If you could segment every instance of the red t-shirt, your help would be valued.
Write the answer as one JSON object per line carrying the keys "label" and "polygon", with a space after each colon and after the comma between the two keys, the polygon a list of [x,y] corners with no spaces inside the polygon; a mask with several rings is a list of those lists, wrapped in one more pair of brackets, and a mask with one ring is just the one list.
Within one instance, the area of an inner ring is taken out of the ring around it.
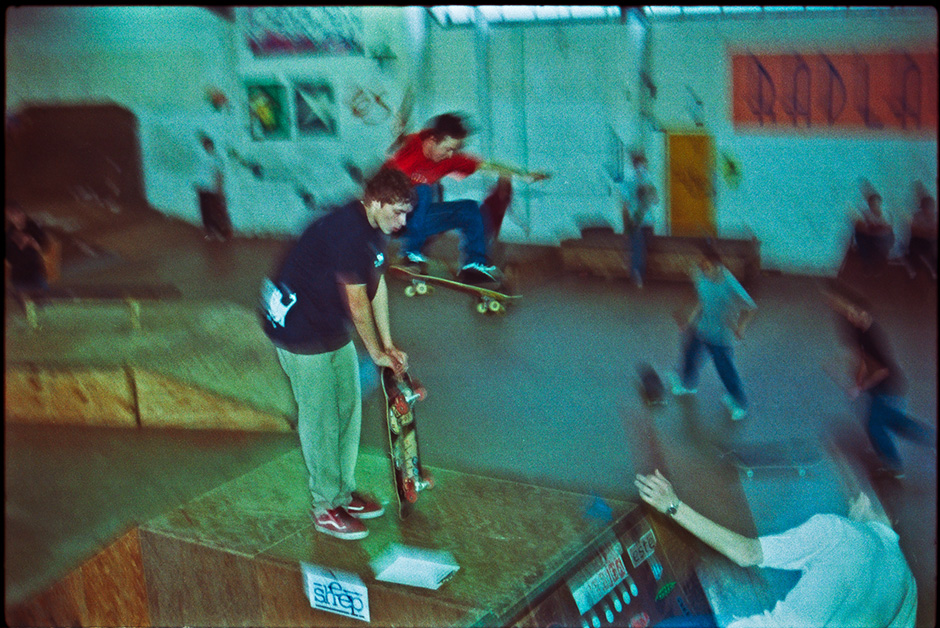
{"label": "red t-shirt", "polygon": [[426,130],[406,136],[402,146],[385,164],[400,170],[411,178],[412,184],[432,184],[438,182],[441,178],[450,175],[460,179],[473,174],[480,166],[483,160],[461,153],[455,153],[452,157],[436,162],[426,157],[423,151],[423,142],[431,132]]}

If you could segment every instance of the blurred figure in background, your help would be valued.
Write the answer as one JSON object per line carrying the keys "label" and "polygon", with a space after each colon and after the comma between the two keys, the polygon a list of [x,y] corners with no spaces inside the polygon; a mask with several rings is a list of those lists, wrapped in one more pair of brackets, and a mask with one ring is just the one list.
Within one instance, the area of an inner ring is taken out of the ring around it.
{"label": "blurred figure in background", "polygon": [[690,273],[698,298],[698,303],[687,317],[677,315],[676,320],[685,334],[680,374],[673,378],[673,394],[678,396],[695,394],[701,363],[701,352],[704,347],[711,355],[719,376],[728,393],[724,399],[733,420],[742,420],[746,415],[748,405],[738,373],[734,365],[732,347],[735,338],[742,339],[744,330],[755,314],[757,306],[753,300],[722,262],[719,254],[710,241],[705,241],[701,246],[701,256],[698,266],[691,269]]}
{"label": "blurred figure in background", "polygon": [[871,308],[866,299],[841,282],[833,279],[823,291],[824,297],[838,319],[845,343],[850,347],[855,358],[853,377],[854,385],[848,392],[853,399],[865,394],[868,402],[866,421],[867,433],[882,466],[875,471],[877,475],[901,480],[904,476],[903,464],[891,434],[895,433],[911,441],[936,448],[937,430],[922,422],[911,418],[905,412],[905,400],[906,380],[889,347],[885,334],[871,314]]}
{"label": "blurred figure in background", "polygon": [[652,228],[647,224],[648,212],[657,201],[657,193],[655,187],[651,184],[646,157],[641,153],[635,153],[632,158],[633,170],[633,177],[626,178],[620,186],[625,235],[630,252],[630,272],[635,285],[639,288],[643,288],[646,272],[647,245]]}
{"label": "blurred figure in background", "polygon": [[6,242],[5,259],[10,267],[10,281],[15,288],[21,290],[46,289],[48,285],[47,276],[43,252],[49,240],[48,236],[42,227],[28,216],[18,203],[8,200],[5,205],[5,220]]}
{"label": "blurred figure in background", "polygon": [[928,271],[932,278],[936,280],[937,262],[937,244],[938,226],[935,199],[924,191],[918,200],[918,206],[911,218],[908,241],[905,251],[905,261],[911,278],[916,277],[917,269],[922,266]]}
{"label": "blurred figure in background", "polygon": [[854,241],[856,249],[862,262],[864,271],[867,276],[877,276],[884,272],[891,251],[895,243],[895,239],[892,227],[884,216],[882,209],[882,197],[872,189],[866,193],[866,203],[861,216],[854,224]]}
{"label": "blurred figure in background", "polygon": [[206,233],[206,239],[224,241],[232,236],[232,228],[227,209],[223,186],[224,181],[222,157],[216,150],[213,140],[205,134],[200,134],[199,141],[203,151],[199,156],[196,184],[197,197],[201,215]]}

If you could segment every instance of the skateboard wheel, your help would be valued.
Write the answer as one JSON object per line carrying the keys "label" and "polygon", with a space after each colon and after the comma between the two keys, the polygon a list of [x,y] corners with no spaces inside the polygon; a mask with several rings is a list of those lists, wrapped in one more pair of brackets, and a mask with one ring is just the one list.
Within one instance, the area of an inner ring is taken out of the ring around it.
{"label": "skateboard wheel", "polygon": [[414,297],[417,293],[416,288],[413,286],[407,286],[404,291],[406,296],[409,297]]}
{"label": "skateboard wheel", "polygon": [[420,295],[424,295],[428,293],[429,288],[427,284],[423,283],[418,283],[415,287],[416,293]]}
{"label": "skateboard wheel", "polygon": [[478,312],[478,313],[483,314],[487,313],[488,309],[487,304],[483,302],[481,302],[477,304],[476,308]]}
{"label": "skateboard wheel", "polygon": [[502,305],[497,301],[490,301],[488,305],[489,312],[490,311],[496,313],[496,312],[500,312],[502,308]]}
{"label": "skateboard wheel", "polygon": [[404,483],[404,488],[403,492],[405,497],[408,502],[413,503],[417,501],[417,491],[414,479],[407,479]]}
{"label": "skateboard wheel", "polygon": [[435,483],[433,477],[429,475],[422,476],[424,483],[424,488],[428,489],[432,489]]}

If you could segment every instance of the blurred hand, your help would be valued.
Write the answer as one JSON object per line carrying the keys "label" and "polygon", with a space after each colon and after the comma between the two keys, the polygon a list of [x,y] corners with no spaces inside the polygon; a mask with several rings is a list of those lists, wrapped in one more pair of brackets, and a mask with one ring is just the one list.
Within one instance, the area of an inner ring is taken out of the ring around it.
{"label": "blurred hand", "polygon": [[529,173],[528,177],[531,182],[536,182],[548,179],[551,175],[547,173],[539,172],[535,172],[533,173]]}
{"label": "blurred hand", "polygon": [[657,469],[653,474],[649,475],[637,474],[634,483],[639,490],[639,494],[642,500],[659,511],[664,513],[671,505],[678,503],[678,498],[670,482]]}

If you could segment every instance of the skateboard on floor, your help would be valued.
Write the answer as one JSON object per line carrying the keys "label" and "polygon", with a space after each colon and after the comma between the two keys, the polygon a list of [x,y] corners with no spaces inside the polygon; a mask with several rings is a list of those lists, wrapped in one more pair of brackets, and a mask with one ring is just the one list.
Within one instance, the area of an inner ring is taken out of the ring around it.
{"label": "skateboard on floor", "polygon": [[723,450],[719,448],[719,459],[728,461],[748,478],[753,479],[757,471],[796,471],[799,477],[805,477],[807,472],[823,460],[817,444],[803,439],[792,439],[784,441],[743,445]]}
{"label": "skateboard on floor", "polygon": [[429,294],[433,286],[437,285],[473,296],[477,298],[476,309],[480,314],[496,313],[500,314],[505,313],[507,304],[512,301],[521,298],[521,295],[512,295],[493,289],[461,282],[444,276],[444,273],[439,274],[432,272],[425,274],[403,265],[393,265],[388,268],[390,274],[408,282],[405,291],[406,296],[410,297]]}
{"label": "skateboard on floor", "polygon": [[653,367],[649,364],[644,362],[639,364],[637,368],[639,379],[639,385],[640,395],[644,402],[647,406],[662,405],[666,405],[666,400],[665,387],[662,380]]}
{"label": "skateboard on floor", "polygon": [[422,467],[419,456],[416,423],[414,413],[414,404],[426,397],[426,391],[420,384],[406,373],[399,380],[392,369],[383,366],[381,370],[382,386],[386,401],[386,418],[388,428],[392,476],[396,487],[396,494],[399,506],[399,517],[404,518],[410,514],[418,498],[419,492],[433,487],[433,478]]}

